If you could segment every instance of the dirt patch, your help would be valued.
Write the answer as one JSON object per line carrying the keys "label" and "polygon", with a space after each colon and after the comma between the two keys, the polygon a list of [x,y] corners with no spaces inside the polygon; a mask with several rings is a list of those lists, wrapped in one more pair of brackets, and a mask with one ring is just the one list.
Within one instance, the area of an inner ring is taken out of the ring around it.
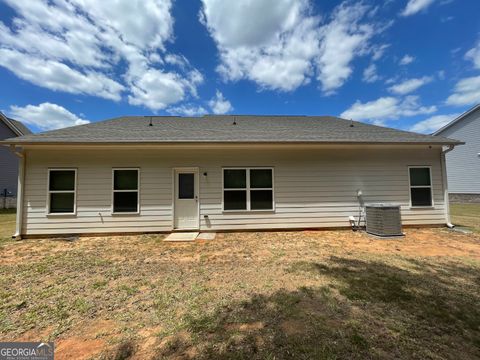
{"label": "dirt patch", "polygon": [[55,358],[60,360],[65,359],[78,359],[76,360],[90,359],[98,355],[105,350],[106,344],[104,340],[98,339],[91,340],[87,340],[83,338],[77,338],[74,337],[58,341],[55,345]]}
{"label": "dirt patch", "polygon": [[297,335],[304,333],[305,329],[305,325],[302,321],[296,320],[288,320],[283,322],[280,326],[281,328],[288,336]]}
{"label": "dirt patch", "polygon": [[87,339],[95,339],[105,337],[111,337],[111,336],[119,333],[120,331],[118,324],[111,320],[104,320],[98,319],[100,320],[93,320],[85,323],[82,327],[78,329],[78,334]]}
{"label": "dirt patch", "polygon": [[233,324],[228,324],[225,328],[229,331],[235,331],[246,332],[258,330],[262,329],[265,325],[261,322],[253,322],[253,323]]}

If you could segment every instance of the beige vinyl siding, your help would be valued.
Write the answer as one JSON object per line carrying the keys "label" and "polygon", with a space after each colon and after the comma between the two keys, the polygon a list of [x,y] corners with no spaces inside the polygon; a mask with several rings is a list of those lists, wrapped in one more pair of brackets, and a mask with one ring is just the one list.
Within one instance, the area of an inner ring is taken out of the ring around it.
{"label": "beige vinyl siding", "polygon": [[[198,167],[200,186],[200,230],[268,229],[283,228],[311,228],[348,226],[348,216],[358,214],[357,189],[362,189],[365,202],[381,202],[396,203],[402,205],[402,217],[404,224],[445,224],[445,217],[440,164],[440,148],[423,147],[390,149],[386,147],[347,149],[338,148],[332,149],[247,149],[175,150],[171,149],[127,150],[27,150],[23,226],[22,234],[55,234],[168,231],[172,230],[172,184],[174,167]],[[247,212],[222,212],[222,167],[250,166],[274,167],[275,211]],[[48,168],[77,168],[77,214],[73,216],[46,215]],[[140,215],[112,215],[112,168],[133,167],[140,169]],[[408,166],[421,165],[431,166],[434,201],[434,208],[410,209],[409,202]]]}

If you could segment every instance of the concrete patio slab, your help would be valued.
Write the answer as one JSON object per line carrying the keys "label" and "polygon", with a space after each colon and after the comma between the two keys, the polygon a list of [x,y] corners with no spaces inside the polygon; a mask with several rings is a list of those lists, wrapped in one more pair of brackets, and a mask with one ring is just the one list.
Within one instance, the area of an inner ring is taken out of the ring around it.
{"label": "concrete patio slab", "polygon": [[171,242],[176,242],[193,241],[196,239],[199,234],[199,232],[179,232],[177,233],[172,233],[167,236],[164,240],[164,241]]}
{"label": "concrete patio slab", "polygon": [[208,233],[201,233],[197,236],[197,240],[214,240],[216,236],[216,233],[212,232]]}

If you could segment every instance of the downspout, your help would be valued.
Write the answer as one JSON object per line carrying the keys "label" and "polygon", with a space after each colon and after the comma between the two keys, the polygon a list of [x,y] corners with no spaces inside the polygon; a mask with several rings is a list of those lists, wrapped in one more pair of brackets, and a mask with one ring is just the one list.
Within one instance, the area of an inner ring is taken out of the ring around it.
{"label": "downspout", "polygon": [[11,145],[11,149],[19,158],[18,178],[17,195],[17,204],[16,225],[16,229],[15,234],[11,237],[16,240],[21,240],[21,236],[23,215],[23,206],[24,190],[25,168],[25,153],[22,151],[18,151],[14,145]]}
{"label": "downspout", "polygon": [[441,157],[441,166],[442,174],[443,182],[442,180],[444,194],[445,208],[445,214],[446,226],[449,228],[454,228],[454,225],[451,223],[450,214],[449,198],[448,183],[446,165],[446,154],[454,149],[455,145],[448,145],[446,149],[444,151],[442,148]]}

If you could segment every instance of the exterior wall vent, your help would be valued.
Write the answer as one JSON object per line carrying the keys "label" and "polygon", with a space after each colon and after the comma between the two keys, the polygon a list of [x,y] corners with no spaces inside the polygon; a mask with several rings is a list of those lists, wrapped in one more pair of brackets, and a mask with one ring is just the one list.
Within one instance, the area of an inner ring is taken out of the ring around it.
{"label": "exterior wall vent", "polygon": [[391,204],[370,204],[365,206],[366,210],[366,231],[370,234],[383,237],[396,236],[403,236],[402,229],[400,206]]}

